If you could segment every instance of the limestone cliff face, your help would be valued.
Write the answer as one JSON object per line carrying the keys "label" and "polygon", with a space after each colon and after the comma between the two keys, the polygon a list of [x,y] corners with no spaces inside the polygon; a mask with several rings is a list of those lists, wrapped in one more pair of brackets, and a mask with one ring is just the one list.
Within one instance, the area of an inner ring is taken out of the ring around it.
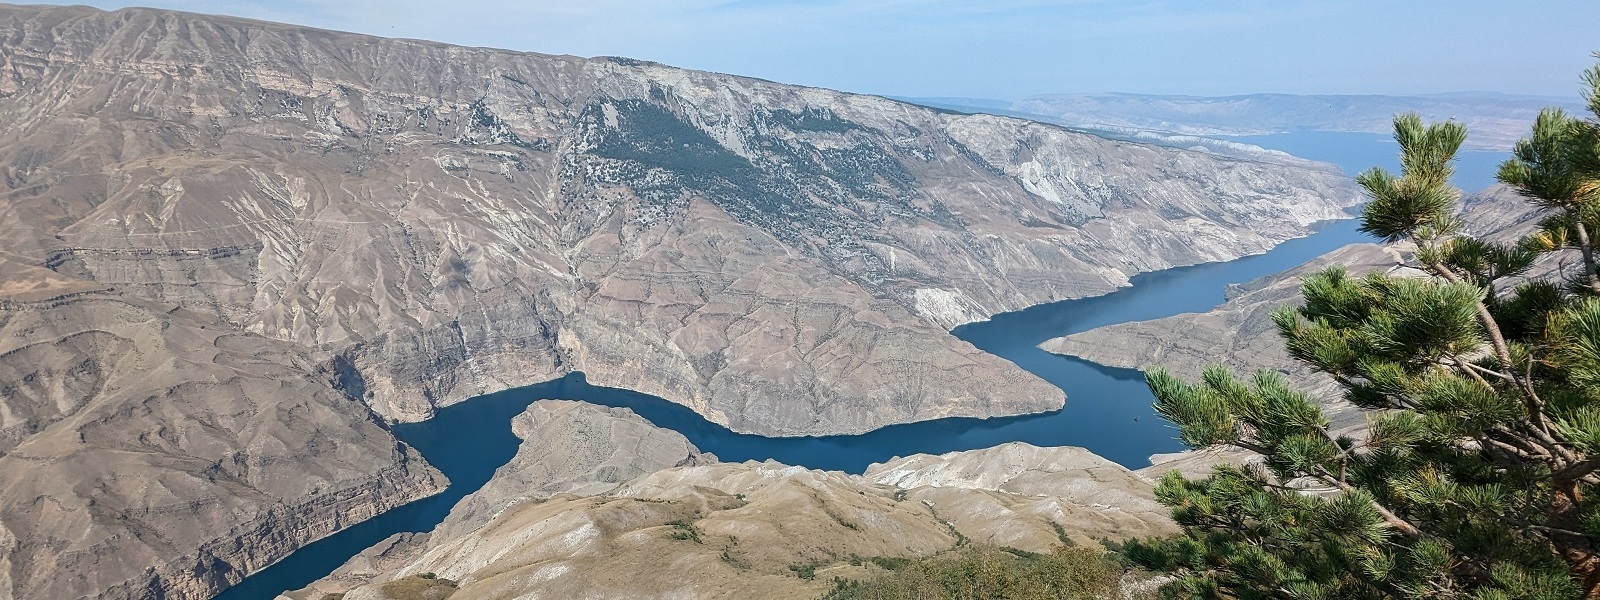
{"label": "limestone cliff face", "polygon": [[[918,455],[871,467],[862,477],[768,463],[727,464],[698,453],[678,433],[654,427],[630,411],[574,402],[539,400],[516,420],[522,447],[485,487],[464,500],[429,534],[399,536],[355,558],[330,577],[287,595],[294,600],[316,600],[335,593],[348,600],[400,598],[409,590],[436,588],[459,600],[475,598],[816,598],[835,576],[862,576],[873,567],[861,558],[925,556],[951,549],[961,540],[1042,552],[1069,539],[1091,545],[1098,536],[1118,539],[1171,532],[1166,510],[1153,501],[1150,482],[1080,448],[1038,448],[1021,443],[939,456]],[[816,578],[800,578],[796,568],[815,569]]]}
{"label": "limestone cliff face", "polygon": [[1023,413],[1060,407],[1059,390],[948,335],[948,326],[1040,302],[1106,292],[1137,272],[1261,251],[1357,200],[1347,183],[1326,172],[1113,142],[1027,121],[943,113],[891,101],[622,60],[549,56],[388,39],[161,11],[0,5],[0,310],[1,462],[0,597],[202,597],[308,540],[440,487],[437,476],[390,436],[380,421],[426,419],[437,406],[582,370],[593,382],[658,394],[740,431],[785,435],[857,432],[907,420]]}

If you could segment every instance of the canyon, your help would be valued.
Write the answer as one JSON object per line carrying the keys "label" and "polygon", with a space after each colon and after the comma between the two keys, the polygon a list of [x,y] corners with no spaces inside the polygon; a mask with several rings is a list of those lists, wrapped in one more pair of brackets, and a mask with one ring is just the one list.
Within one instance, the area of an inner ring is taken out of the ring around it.
{"label": "canyon", "polygon": [[[443,478],[390,430],[468,398],[581,372],[595,383],[663,396],[736,431],[781,436],[857,433],[908,421],[1031,413],[1061,408],[1061,390],[950,335],[950,327],[1040,303],[1109,293],[1138,273],[1262,252],[1359,202],[1359,193],[1334,170],[1119,142],[1022,119],[937,111],[886,99],[681,69],[631,59],[554,56],[382,38],[159,10],[0,6],[0,194],[0,397],[0,598],[206,598],[312,540],[444,488]],[[691,466],[707,483],[749,476],[756,467]]]}

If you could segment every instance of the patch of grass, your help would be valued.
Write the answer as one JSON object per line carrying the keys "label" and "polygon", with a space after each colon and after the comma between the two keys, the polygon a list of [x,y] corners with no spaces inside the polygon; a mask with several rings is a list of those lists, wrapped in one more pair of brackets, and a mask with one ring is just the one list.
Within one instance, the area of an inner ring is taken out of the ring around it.
{"label": "patch of grass", "polygon": [[954,538],[955,538],[955,548],[959,549],[968,545],[971,540],[966,536],[957,528],[953,522],[946,521],[945,524]]}
{"label": "patch of grass", "polygon": [[847,519],[831,510],[824,510],[832,520],[838,524],[848,529],[855,531],[859,531],[862,527],[858,524]]}
{"label": "patch of grass", "polygon": [[721,552],[720,556],[721,560],[739,570],[744,570],[749,568],[749,564],[745,561],[734,555],[731,548],[724,548]]}
{"label": "patch of grass", "polygon": [[386,597],[396,600],[445,600],[454,594],[457,590],[457,583],[449,579],[437,577],[434,573],[426,573],[419,575],[414,575],[388,582],[382,585],[381,590]]}
{"label": "patch of grass", "polygon": [[809,580],[815,579],[817,568],[826,565],[828,561],[814,560],[809,562],[803,563],[792,564],[788,566],[789,570],[796,574],[798,578]]}
{"label": "patch of grass", "polygon": [[1123,569],[1116,557],[1098,549],[1059,547],[1047,555],[1006,548],[969,546],[937,557],[918,559],[874,557],[869,560],[888,571],[877,578],[861,581],[837,578],[822,600],[925,600],[1062,599],[1121,598],[1119,582]]}
{"label": "patch of grass", "polygon": [[700,530],[690,522],[685,520],[680,519],[666,523],[675,529],[670,535],[672,539],[683,541],[687,540],[699,544],[703,543]]}
{"label": "patch of grass", "polygon": [[956,527],[954,521],[950,520],[944,519],[932,505],[925,502],[931,515],[945,525],[955,540],[954,549],[959,549],[967,545],[970,540]]}
{"label": "patch of grass", "polygon": [[720,554],[721,560],[739,570],[744,570],[750,567],[749,563],[735,555],[733,551],[738,545],[738,538],[729,534],[729,543],[723,549]]}
{"label": "patch of grass", "polygon": [[876,556],[868,559],[873,564],[887,571],[894,571],[903,568],[916,562],[914,559],[899,557],[886,557]]}
{"label": "patch of grass", "polygon": [[1042,554],[1019,549],[1007,546],[1003,546],[998,549],[1002,551],[1024,559],[1037,559],[1043,556]]}
{"label": "patch of grass", "polygon": [[1058,522],[1050,521],[1049,523],[1056,533],[1062,545],[1070,547],[1078,545],[1072,540],[1064,529]]}

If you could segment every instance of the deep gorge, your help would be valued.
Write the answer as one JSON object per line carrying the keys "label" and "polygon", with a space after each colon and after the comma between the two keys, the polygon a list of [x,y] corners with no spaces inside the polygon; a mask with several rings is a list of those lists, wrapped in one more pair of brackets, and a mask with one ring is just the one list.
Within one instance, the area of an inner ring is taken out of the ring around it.
{"label": "deep gorge", "polygon": [[916,453],[940,453],[989,447],[1015,440],[1042,446],[1079,445],[1131,468],[1145,467],[1151,454],[1182,450],[1166,423],[1150,409],[1151,398],[1139,371],[1106,367],[1044,352],[1035,346],[1046,339],[1107,325],[1206,310],[1222,302],[1227,286],[1283,271],[1336,248],[1362,239],[1354,219],[1323,223],[1312,236],[1287,241],[1268,252],[1227,262],[1190,266],[1137,275],[1129,287],[1105,295],[1036,306],[956,328],[954,334],[981,349],[1008,360],[1066,391],[1067,407],[1049,413],[985,419],[953,418],[894,425],[859,435],[816,437],[769,437],[737,433],[710,422],[678,403],[627,390],[589,385],[581,374],[474,398],[442,409],[428,421],[395,426],[396,433],[450,478],[451,484],[444,493],[408,504],[299,549],[285,559],[221,593],[219,600],[271,599],[283,591],[298,589],[325,575],[357,553],[396,533],[427,531],[442,520],[457,502],[483,485],[514,454],[520,441],[509,430],[510,419],[539,399],[569,399],[631,409],[658,426],[678,431],[701,449],[729,462],[769,460],[811,468],[859,473],[869,464]]}

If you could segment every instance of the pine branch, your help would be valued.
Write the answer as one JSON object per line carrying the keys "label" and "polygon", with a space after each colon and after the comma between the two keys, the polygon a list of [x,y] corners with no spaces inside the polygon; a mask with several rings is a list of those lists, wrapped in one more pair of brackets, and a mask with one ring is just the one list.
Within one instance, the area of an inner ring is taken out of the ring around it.
{"label": "pine branch", "polygon": [[1488,387],[1494,387],[1482,376],[1489,375],[1514,384],[1517,380],[1513,377],[1500,372],[1484,368],[1475,364],[1453,355],[1449,357],[1456,366],[1460,367],[1462,371],[1477,381]]}
{"label": "pine branch", "polygon": [[1591,534],[1577,531],[1546,526],[1526,524],[1518,524],[1528,529],[1564,535],[1577,536],[1592,539],[1596,537]]}
{"label": "pine branch", "polygon": [[1521,459],[1532,461],[1547,461],[1551,458],[1548,454],[1543,452],[1535,453],[1494,438],[1486,436],[1482,436],[1476,439],[1482,443],[1486,443],[1496,448],[1513,455]]}
{"label": "pine branch", "polygon": [[1552,481],[1559,487],[1569,486],[1586,476],[1600,470],[1600,456],[1593,456],[1572,464],[1552,473]]}
{"label": "pine branch", "polygon": [[[1419,528],[1400,517],[1373,498],[1369,503],[1390,526],[1413,538],[1420,538],[1423,534]],[[1348,493],[1358,491],[1355,487],[1342,480],[1335,477],[1324,468],[1319,466],[1312,475]]]}
{"label": "pine branch", "polygon": [[1585,223],[1574,206],[1568,205],[1565,210],[1573,220],[1575,230],[1578,237],[1578,244],[1585,266],[1585,279],[1592,293],[1600,296],[1600,275],[1597,276],[1596,261]]}
{"label": "pine branch", "polygon": [[[1475,304],[1479,320],[1489,338],[1498,360],[1508,369],[1514,364],[1503,331],[1483,300],[1479,299]],[[1527,410],[1534,427],[1548,434],[1549,426],[1544,414],[1544,404],[1532,387],[1531,381],[1514,376],[1512,380],[1523,393]],[[1451,283],[1462,283],[1461,278],[1444,265],[1436,261],[1426,264],[1433,272]]]}

